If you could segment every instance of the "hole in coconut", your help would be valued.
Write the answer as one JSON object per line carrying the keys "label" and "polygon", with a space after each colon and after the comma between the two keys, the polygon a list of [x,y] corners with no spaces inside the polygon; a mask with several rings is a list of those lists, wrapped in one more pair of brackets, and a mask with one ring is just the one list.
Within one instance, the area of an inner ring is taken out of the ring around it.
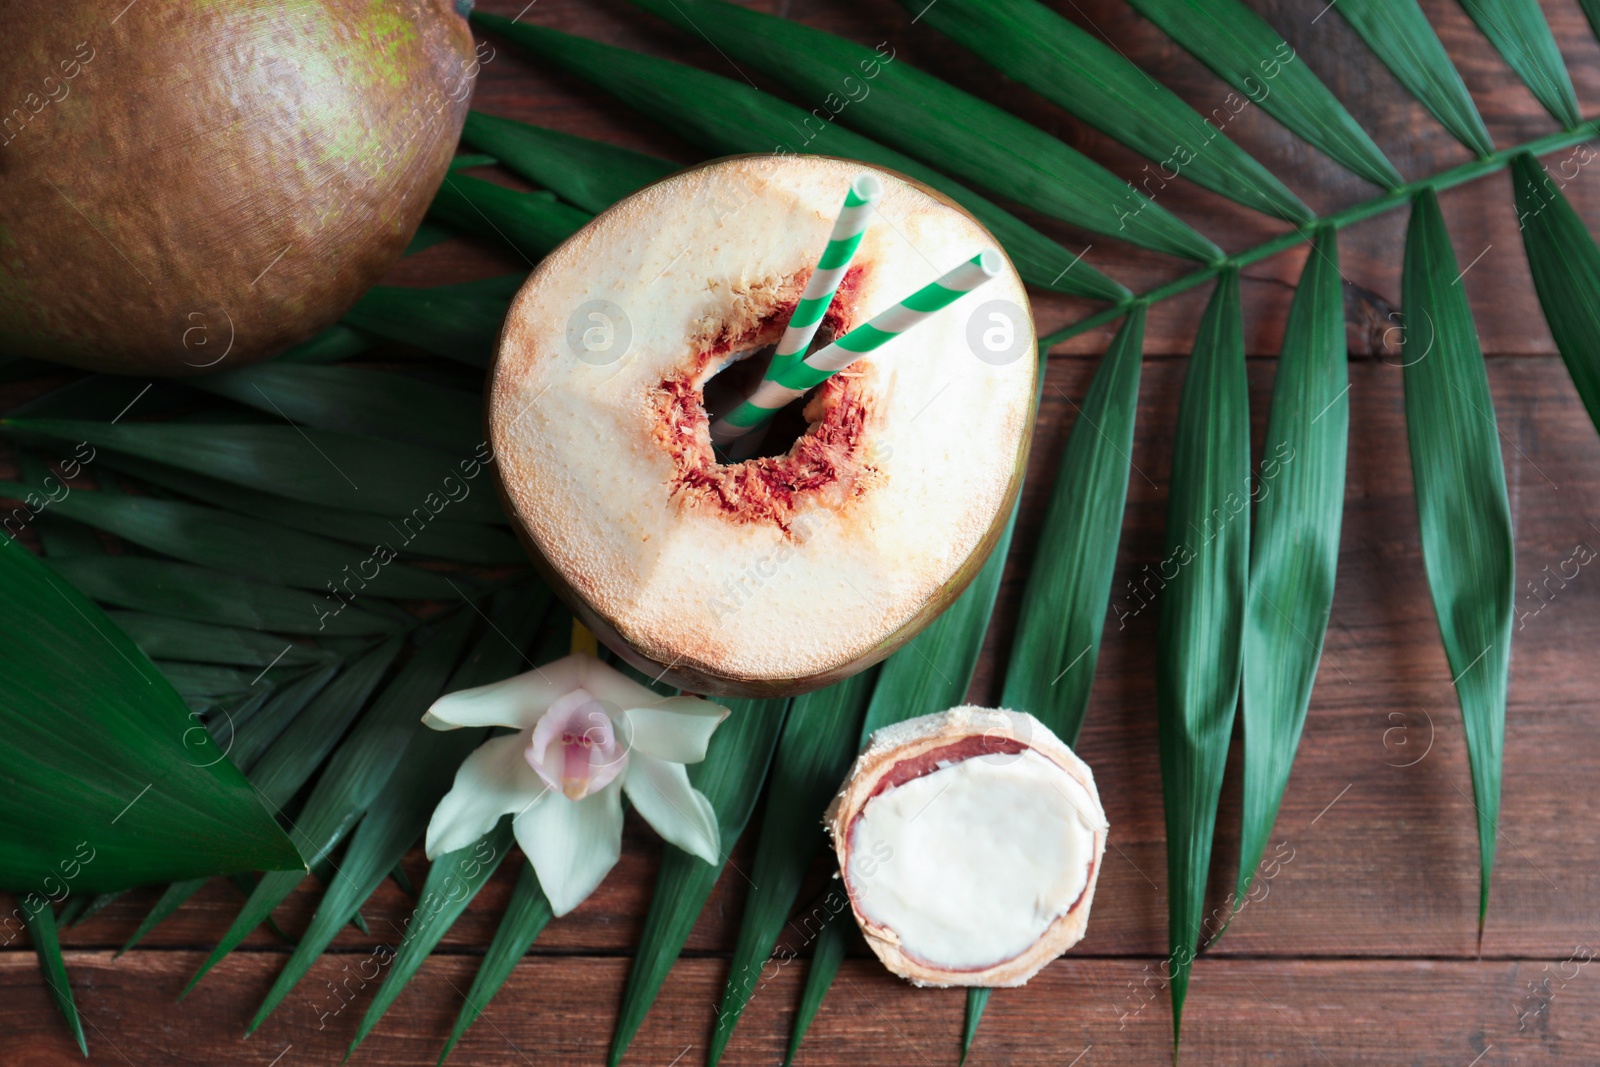
{"label": "hole in coconut", "polygon": [[[752,459],[783,457],[809,431],[810,425],[802,414],[820,385],[808,391],[778,411],[766,425],[731,443],[728,448],[717,450],[717,459],[724,464],[733,464]],[[702,389],[704,407],[712,423],[734,409],[760,385],[777,345],[769,344],[745,353],[736,353],[706,381]],[[836,332],[825,323],[817,332],[808,350],[808,355],[832,342]]]}

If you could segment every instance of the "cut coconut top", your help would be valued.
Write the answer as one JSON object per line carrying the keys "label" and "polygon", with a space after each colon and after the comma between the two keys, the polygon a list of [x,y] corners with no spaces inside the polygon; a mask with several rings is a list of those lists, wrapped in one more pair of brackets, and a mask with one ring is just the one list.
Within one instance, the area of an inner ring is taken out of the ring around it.
{"label": "cut coconut top", "polygon": [[[738,157],[675,175],[622,201],[558,248],[536,269],[510,308],[490,386],[490,431],[509,508],[553,575],[636,652],[694,676],[740,682],[839,677],[874,660],[945,602],[941,595],[970,578],[1011,494],[1026,451],[1036,370],[1027,295],[1009,262],[1001,276],[829,380],[805,402],[806,432],[778,455],[725,464],[712,452],[702,390],[732,356],[775,343],[814,266],[859,163],[816,157]],[[877,171],[887,189],[819,335],[818,344],[860,323],[997,242],[961,209],[890,172]]]}
{"label": "cut coconut top", "polygon": [[873,735],[830,813],[830,825],[851,905],[870,945],[889,968],[921,985],[1020,985],[1083,935],[1105,841],[1106,823],[1089,769],[1032,715],[966,706],[886,728]]}

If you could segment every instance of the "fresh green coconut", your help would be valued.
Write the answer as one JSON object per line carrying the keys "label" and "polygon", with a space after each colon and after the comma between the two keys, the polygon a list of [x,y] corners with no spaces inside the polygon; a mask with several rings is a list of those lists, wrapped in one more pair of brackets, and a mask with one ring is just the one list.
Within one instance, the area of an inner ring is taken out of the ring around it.
{"label": "fresh green coconut", "polygon": [[6,52],[0,81],[0,355],[27,355],[117,374],[185,375],[232,368],[269,356],[329,326],[401,255],[445,175],[467,108],[478,65],[467,21],[451,0],[235,0],[219,3],[89,0],[63,6],[0,0],[0,37]]}

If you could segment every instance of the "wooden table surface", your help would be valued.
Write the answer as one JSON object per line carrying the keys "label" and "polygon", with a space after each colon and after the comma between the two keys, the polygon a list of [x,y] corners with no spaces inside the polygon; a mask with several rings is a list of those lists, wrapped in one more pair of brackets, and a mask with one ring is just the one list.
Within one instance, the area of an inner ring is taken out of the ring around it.
{"label": "wooden table surface", "polygon": [[[1520,593],[1507,724],[1501,839],[1486,932],[1476,941],[1478,856],[1463,731],[1420,560],[1397,360],[1384,341],[1398,297],[1404,210],[1347,229],[1341,237],[1351,364],[1350,462],[1337,597],[1304,738],[1273,839],[1290,859],[1195,969],[1185,1020],[1183,1061],[1192,1064],[1592,1064],[1600,1062],[1600,968],[1582,965],[1600,944],[1600,653],[1600,573],[1581,572],[1545,603]],[[1153,689],[1156,610],[1111,618],[1080,752],[1095,770],[1113,830],[1087,939],[1023,989],[996,993],[971,1054],[973,1064],[1150,1065],[1170,1062],[1171,1015],[1155,969],[1165,950],[1164,852]],[[243,1041],[244,1027],[288,953],[282,939],[259,930],[179,1004],[175,996],[234,916],[242,898],[219,879],[124,958],[112,958],[155,897],[134,891],[63,936],[94,1064],[337,1064],[373,989],[341,1014],[329,988],[410,915],[411,900],[387,882],[364,908],[374,936],[347,931],[257,1035]],[[1441,197],[1488,358],[1515,524],[1519,586],[1600,540],[1600,444],[1544,327],[1528,275],[1504,173]],[[579,911],[551,924],[450,1061],[469,1065],[601,1064],[652,884],[660,844],[630,817],[622,864]],[[801,1052],[800,1064],[955,1064],[964,999],[960,991],[916,990],[887,974],[857,941]],[[1334,89],[1409,179],[1468,159],[1319,0],[1251,0]],[[932,33],[891,0],[799,0],[761,6],[868,43],[891,41],[899,56],[1026,117],[1132,179],[1144,162]],[[1158,306],[1150,319],[1134,465],[1115,588],[1160,556],[1172,428],[1188,347],[1206,290]],[[750,842],[743,842],[627,1058],[629,1064],[697,1064],[703,1056],[745,893]],[[432,1064],[509,895],[515,864],[503,866],[351,1062],[372,1065]],[[477,108],[694,162],[699,154],[578,81],[543,70],[500,41],[477,86]],[[971,699],[992,702],[1056,459],[1109,333],[1095,330],[1053,352],[1017,541]],[[1452,0],[1422,0],[1501,146],[1555,129]],[[0,1066],[80,1063],[27,947],[0,950]],[[1071,19],[1096,28],[1204,112],[1221,103],[1227,89],[1118,0],[1050,0]],[[733,74],[717,51],[614,0],[541,0],[523,18]],[[1229,130],[1320,213],[1370,196],[1372,191],[1249,107]],[[1242,292],[1258,448],[1282,323],[1304,250],[1251,266]],[[728,1052],[728,1064],[779,1063],[807,963],[772,964]],[[1162,191],[1160,202],[1232,250],[1251,246],[1283,226],[1181,183]],[[1183,265],[1020,212],[1103,270],[1139,290],[1184,272]],[[483,245],[458,240],[413,257],[394,273],[399,284],[436,284],[518,269],[521,261]],[[1543,0],[1587,113],[1600,110],[1600,52],[1574,0]],[[1238,745],[1220,810],[1213,897],[1221,905],[1238,855]],[[1041,333],[1093,310],[1080,300],[1035,294]],[[1600,180],[1583,174],[1566,195],[1600,229]],[[277,913],[285,930],[304,928],[317,894],[305,886]],[[9,387],[5,406],[59,382]],[[526,0],[485,1],[482,8],[515,16]],[[419,883],[426,862],[414,851],[406,865]]]}

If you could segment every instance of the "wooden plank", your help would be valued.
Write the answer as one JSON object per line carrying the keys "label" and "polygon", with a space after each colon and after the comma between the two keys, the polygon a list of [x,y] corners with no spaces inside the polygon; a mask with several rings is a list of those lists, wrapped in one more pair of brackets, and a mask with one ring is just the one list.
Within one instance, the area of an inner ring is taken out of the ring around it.
{"label": "wooden plank", "polygon": [[[1590,1066],[1600,1015],[1600,965],[1582,962],[1596,950],[1568,945],[1552,959],[1307,961],[1201,959],[1196,966],[1184,1030],[1184,1060],[1208,1064],[1418,1063],[1483,1067],[1521,1062]],[[231,959],[181,1004],[171,1001],[200,954],[164,952],[113,962],[100,953],[67,954],[94,1064],[212,1067],[219,1063],[272,1067],[338,1063],[372,992],[355,975],[375,972],[365,956],[325,956],[260,1031],[241,1044],[240,1035],[279,962],[256,953]],[[969,1063],[1049,1066],[1143,1067],[1170,1062],[1171,1021],[1151,961],[1090,959],[1055,962],[1023,989],[996,991]],[[604,1061],[613,1011],[629,968],[624,959],[568,957],[526,959],[447,1062],[478,1067],[593,1065]],[[918,990],[892,977],[870,960],[847,960],[800,1053],[799,1064],[957,1064],[962,995],[958,990]],[[432,1067],[477,964],[466,956],[433,957],[350,1062],[358,1067]],[[716,959],[685,959],[677,965],[624,1062],[631,1065],[695,1064],[703,1053],[726,964]],[[48,1067],[85,1062],[65,1037],[31,960],[0,956],[0,1061],[11,1067]],[[780,1062],[806,962],[771,967],[727,1053],[730,1067]]]}

